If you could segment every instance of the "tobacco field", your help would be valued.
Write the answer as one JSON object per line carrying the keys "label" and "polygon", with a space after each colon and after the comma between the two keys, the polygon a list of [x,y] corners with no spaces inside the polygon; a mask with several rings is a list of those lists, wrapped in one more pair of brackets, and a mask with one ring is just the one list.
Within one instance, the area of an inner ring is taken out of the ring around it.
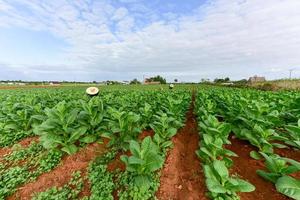
{"label": "tobacco field", "polygon": [[90,97],[85,94],[85,87],[13,89],[0,90],[0,199],[67,200],[79,199],[86,200],[146,200],[150,199],[167,200],[264,200],[293,199],[300,200],[300,93],[292,91],[267,92],[251,89],[190,85],[178,85],[172,90],[162,86],[141,87],[136,86],[102,87],[98,96]]}

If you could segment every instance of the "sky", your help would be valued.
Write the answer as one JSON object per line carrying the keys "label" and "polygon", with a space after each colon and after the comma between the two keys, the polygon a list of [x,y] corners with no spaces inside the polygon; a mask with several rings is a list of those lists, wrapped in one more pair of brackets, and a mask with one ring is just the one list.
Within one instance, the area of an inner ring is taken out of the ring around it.
{"label": "sky", "polygon": [[191,82],[199,82],[202,78],[209,79],[229,77],[234,80],[246,78],[255,75],[264,76],[268,79],[288,78],[290,69],[294,69],[292,74],[294,78],[300,77],[300,0],[124,0],[0,0],[0,80],[25,80],[29,81],[38,80],[100,81],[109,80],[130,80],[134,78],[142,80],[143,76],[148,77],[159,74],[165,77],[170,81],[176,78],[180,81]]}

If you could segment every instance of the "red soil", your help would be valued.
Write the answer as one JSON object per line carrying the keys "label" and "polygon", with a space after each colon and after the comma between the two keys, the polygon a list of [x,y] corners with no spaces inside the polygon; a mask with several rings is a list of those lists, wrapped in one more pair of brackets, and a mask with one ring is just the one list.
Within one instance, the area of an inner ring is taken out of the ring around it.
{"label": "red soil", "polygon": [[[26,138],[17,143],[19,144],[23,147],[28,147],[31,143],[35,141],[36,142],[38,141],[39,137],[37,136],[33,137]],[[5,148],[0,148],[0,158],[12,152],[13,151],[13,147],[3,147]]]}
{"label": "red soil", "polygon": [[152,130],[144,130],[138,137],[139,140],[141,141],[148,136],[153,137],[154,135],[154,131]]}
{"label": "red soil", "polygon": [[90,190],[91,186],[91,185],[88,178],[88,174],[87,170],[84,170],[81,175],[84,178],[83,183],[83,190],[80,192],[79,197],[81,198],[86,196],[90,196],[91,194]]}
{"label": "red soil", "polygon": [[125,152],[118,152],[118,153],[115,158],[115,159],[110,162],[107,166],[107,170],[110,172],[112,172],[118,169],[122,171],[125,171],[126,170],[126,166],[124,162],[123,161],[122,162],[120,158],[123,154],[124,155],[130,156],[131,154],[128,150],[127,152],[123,153]]}
{"label": "red soil", "polygon": [[[66,156],[62,159],[62,163],[57,167],[53,170],[47,173],[42,174],[35,182],[28,183],[19,188],[16,193],[8,198],[8,200],[12,200],[16,199],[27,200],[31,199],[32,195],[36,193],[44,191],[51,187],[60,187],[67,183],[70,179],[73,172],[78,171],[82,171],[83,175],[87,173],[87,169],[89,162],[99,155],[104,153],[106,149],[104,144],[93,143],[89,145],[75,154],[70,156]],[[89,194],[89,189],[85,189],[84,193],[81,195]],[[87,187],[89,188],[88,185],[84,185]]]}
{"label": "red soil", "polygon": [[234,164],[230,170],[232,174],[238,174],[242,178],[249,181],[251,183],[256,187],[256,191],[249,193],[240,193],[241,200],[285,200],[289,199],[289,198],[277,192],[275,187],[273,183],[264,180],[263,178],[256,174],[256,170],[260,169],[264,169],[264,160],[257,160],[250,158],[249,154],[252,150],[256,150],[256,148],[252,146],[249,142],[241,140],[235,138],[231,138],[231,145],[226,145],[226,148],[236,153],[240,157],[232,157]]}
{"label": "red soil", "polygon": [[187,119],[186,124],[182,129],[180,129],[176,136],[174,136],[172,140],[174,144],[174,148],[169,151],[167,157],[164,167],[161,173],[160,183],[160,187],[156,195],[159,200],[201,200],[208,199],[205,195],[206,191],[205,180],[201,167],[200,161],[194,152],[199,148],[198,141],[199,143],[199,137],[197,127],[196,119],[193,113],[194,106],[193,102],[187,115]]}

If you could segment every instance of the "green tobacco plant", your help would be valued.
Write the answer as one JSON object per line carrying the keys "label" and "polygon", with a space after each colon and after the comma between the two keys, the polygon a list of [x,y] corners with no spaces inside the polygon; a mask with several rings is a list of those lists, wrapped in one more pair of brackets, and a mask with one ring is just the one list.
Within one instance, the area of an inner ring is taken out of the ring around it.
{"label": "green tobacco plant", "polygon": [[142,120],[142,126],[143,130],[144,128],[148,128],[150,123],[151,123],[153,116],[153,111],[152,106],[148,103],[146,102],[143,107],[140,107],[139,110]]}
{"label": "green tobacco plant", "polygon": [[121,111],[110,107],[109,112],[111,119],[108,123],[108,126],[112,133],[105,134],[107,135],[105,136],[111,138],[110,144],[112,145],[116,145],[125,150],[127,150],[129,146],[129,142],[136,139],[138,135],[141,131],[140,121],[141,119],[140,115],[136,114],[132,112]]}
{"label": "green tobacco plant", "polygon": [[157,146],[152,140],[150,136],[148,136],[142,141],[141,145],[136,141],[132,140],[131,142],[130,140],[130,151],[132,154],[132,156],[127,156],[125,155],[121,156],[121,160],[126,164],[126,170],[134,174],[134,182],[137,187],[147,189],[149,188],[152,181],[151,173],[161,168],[164,162],[163,158],[160,154],[159,148]]}
{"label": "green tobacco plant", "polygon": [[284,142],[287,144],[297,148],[300,149],[300,120],[299,118],[297,126],[289,125],[286,126],[287,133],[288,135],[288,139]]}
{"label": "green tobacco plant", "polygon": [[82,137],[83,139],[87,130],[87,126],[80,126],[76,120],[79,112],[77,109],[73,109],[71,102],[69,104],[64,101],[59,103],[52,109],[46,109],[45,111],[48,119],[35,129],[35,133],[41,136],[40,139],[44,147],[48,149],[57,148],[69,154],[75,153],[78,149],[75,143],[79,141]]}
{"label": "green tobacco plant", "polygon": [[155,120],[150,126],[155,133],[154,138],[153,138],[155,142],[159,147],[160,149],[164,150],[172,145],[172,143],[170,140],[177,132],[177,127],[178,129],[181,125],[182,124],[173,117],[167,115],[167,114],[160,112],[158,114],[154,116],[154,120]]}
{"label": "green tobacco plant", "polygon": [[227,168],[228,167],[232,166],[233,162],[230,158],[227,157],[232,156],[237,157],[237,155],[233,152],[224,148],[223,147],[223,142],[221,138],[218,138],[214,139],[214,137],[208,134],[203,134],[203,140],[201,140],[200,145],[200,149],[196,151],[196,153],[201,159],[205,163],[210,163],[216,160],[223,160],[226,164]]}
{"label": "green tobacco plant", "polygon": [[204,168],[204,172],[206,179],[206,184],[209,191],[209,196],[211,199],[220,200],[238,200],[239,198],[237,194],[237,192],[251,192],[255,190],[254,186],[248,182],[239,178],[229,176],[229,173],[224,161],[215,160],[212,164],[208,164],[203,166]]}
{"label": "green tobacco plant", "polygon": [[212,115],[208,115],[207,118],[200,122],[199,125],[202,131],[205,133],[210,135],[216,139],[216,138],[220,138],[224,144],[230,144],[230,142],[228,139],[229,135],[231,131],[231,127],[230,124],[221,122],[219,122],[217,118]]}
{"label": "green tobacco plant", "polygon": [[81,126],[87,128],[87,134],[79,140],[82,142],[87,143],[95,142],[106,130],[106,123],[105,119],[106,115],[106,110],[105,112],[103,102],[100,98],[94,97],[89,102],[81,101],[80,102],[82,111],[78,114],[78,120]]}
{"label": "green tobacco plant", "polygon": [[260,152],[261,154],[265,159],[265,165],[268,171],[269,172],[266,172],[262,170],[257,170],[257,174],[264,178],[265,179],[275,184],[280,177],[294,173],[298,171],[300,171],[300,163],[291,159],[283,158],[275,154],[269,155],[266,154],[262,152]]}
{"label": "green tobacco plant", "polygon": [[[237,134],[239,138],[240,137],[246,139],[253,145],[257,147],[258,147],[259,151],[266,153],[272,153],[273,151],[273,146],[282,147],[283,145],[278,146],[278,145],[274,143],[273,145],[271,142],[273,140],[279,140],[283,141],[287,139],[286,138],[281,136],[278,134],[272,129],[265,129],[262,127],[258,125],[255,125],[252,131],[251,131],[247,129],[243,129]],[[255,153],[256,152],[252,152],[251,155],[254,155]]]}
{"label": "green tobacco plant", "polygon": [[300,198],[300,180],[298,180],[289,176],[284,176],[280,178],[279,178],[276,183],[275,186],[276,186],[276,190],[281,193],[287,196],[296,200],[299,200]]}

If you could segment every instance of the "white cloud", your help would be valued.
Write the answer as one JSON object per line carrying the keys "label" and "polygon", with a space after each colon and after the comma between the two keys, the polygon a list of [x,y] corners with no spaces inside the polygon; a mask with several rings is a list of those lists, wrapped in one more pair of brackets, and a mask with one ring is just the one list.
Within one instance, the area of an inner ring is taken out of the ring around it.
{"label": "white cloud", "polygon": [[[127,72],[134,74],[149,74],[162,73],[171,77],[181,75],[186,79],[199,80],[203,77],[229,76],[236,78],[241,78],[256,74],[269,75],[273,77],[280,77],[289,67],[300,67],[300,59],[299,55],[300,49],[300,0],[268,0],[264,1],[258,0],[217,0],[195,9],[190,15],[183,15],[172,13],[164,13],[165,18],[158,18],[158,14],[151,11],[145,13],[150,23],[146,26],[141,28],[137,26],[137,18],[138,14],[123,7],[116,8],[107,1],[103,1],[95,3],[90,3],[83,1],[43,1],[14,1],[14,3],[0,3],[0,10],[7,15],[0,15],[0,26],[21,26],[29,29],[49,31],[53,34],[64,39],[71,44],[71,48],[67,49],[65,57],[73,62],[67,63],[63,60],[57,62],[71,66],[76,71],[84,70],[92,74],[104,72],[115,74]],[[33,13],[29,14],[21,12],[13,7],[16,3],[25,5]],[[40,72],[44,70],[40,63],[33,63],[27,67],[32,70],[36,65]],[[52,69],[58,69],[54,65]]]}

